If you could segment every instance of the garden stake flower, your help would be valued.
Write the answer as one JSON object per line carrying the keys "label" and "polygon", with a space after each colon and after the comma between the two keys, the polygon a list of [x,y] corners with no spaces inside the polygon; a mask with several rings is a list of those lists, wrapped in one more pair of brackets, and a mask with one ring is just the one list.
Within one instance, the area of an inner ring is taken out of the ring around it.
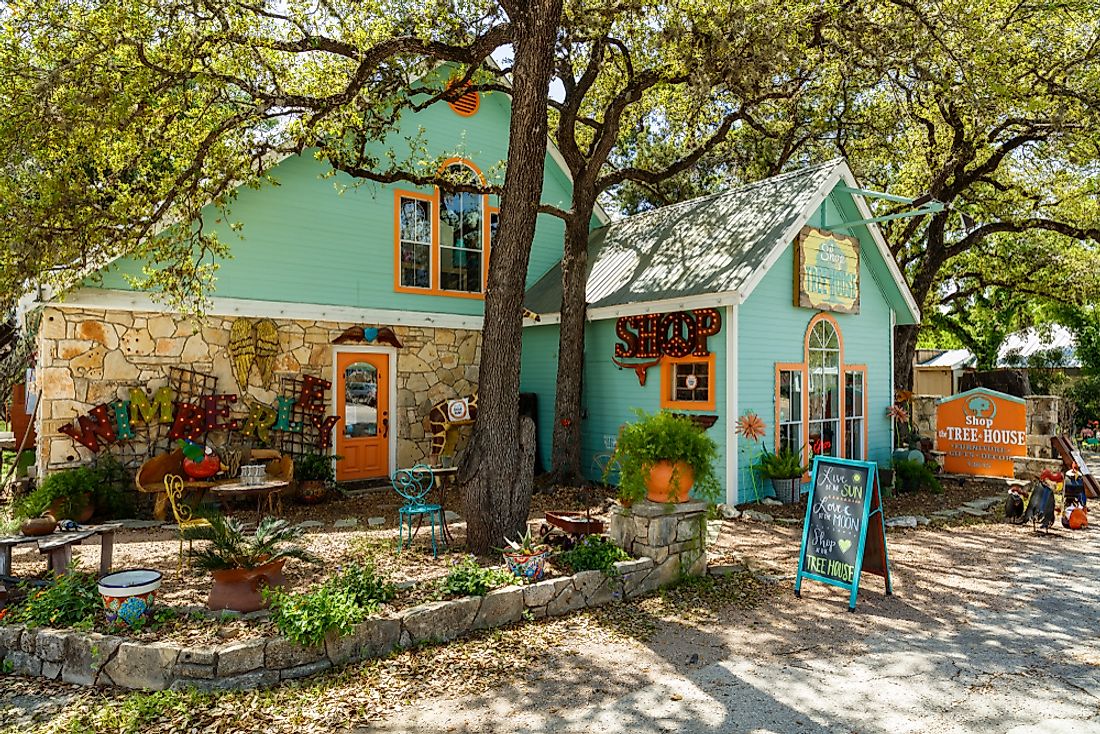
{"label": "garden stake flower", "polygon": [[[741,436],[749,439],[756,443],[765,435],[765,424],[755,412],[748,411],[739,418],[737,424],[737,433]],[[760,498],[756,472],[750,472],[755,501],[760,503]],[[750,465],[755,464],[762,452],[754,447],[750,452]]]}

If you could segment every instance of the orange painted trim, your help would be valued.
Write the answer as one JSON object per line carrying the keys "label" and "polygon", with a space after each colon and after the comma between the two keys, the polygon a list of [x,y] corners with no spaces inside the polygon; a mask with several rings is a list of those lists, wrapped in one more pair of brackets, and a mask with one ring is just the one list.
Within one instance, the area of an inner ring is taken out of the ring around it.
{"label": "orange painted trim", "polygon": [[[716,402],[716,356],[713,352],[705,357],[696,357],[691,355],[681,358],[674,358],[666,356],[661,359],[661,396],[660,407],[664,409],[687,410],[715,410]],[[706,363],[708,372],[708,396],[706,401],[677,401],[672,399],[672,390],[673,364]],[[730,385],[726,389],[732,389]]]}
{"label": "orange painted trim", "polygon": [[487,180],[483,173],[477,165],[468,159],[460,157],[452,157],[445,160],[437,169],[437,175],[453,164],[460,164],[472,170],[477,175],[482,186],[487,186]]}
{"label": "orange painted trim", "polygon": [[[455,97],[455,100],[448,99],[447,104],[455,114],[466,118],[474,116],[478,111],[480,107],[480,93],[476,90],[462,92]],[[467,112],[462,110],[455,104],[458,99],[464,100],[470,97],[471,95],[474,101],[473,108]],[[468,88],[471,85],[463,85]]]}
{"label": "orange painted trim", "polygon": [[807,363],[775,363],[774,376],[774,437],[773,450],[778,451],[780,440],[780,372],[798,372],[802,378],[801,393],[800,419],[802,436],[800,451],[808,444],[807,432],[808,384]]}
{"label": "orange painted trim", "polygon": [[400,215],[401,201],[404,198],[429,202],[429,215],[431,227],[431,233],[429,272],[430,281],[434,286],[435,276],[435,264],[437,256],[437,228],[434,224],[438,203],[436,196],[405,190],[394,190],[394,288],[395,292],[411,293],[425,295],[433,293],[433,286],[427,288],[403,285],[401,281],[401,252]]}
{"label": "orange painted trim", "polygon": [[[862,416],[859,417],[863,420],[863,445],[862,460],[867,460],[869,446],[868,397],[867,369],[866,365],[844,365],[843,369],[845,373],[850,372],[858,372],[862,373]],[[846,422],[849,418],[845,410],[844,412]]]}

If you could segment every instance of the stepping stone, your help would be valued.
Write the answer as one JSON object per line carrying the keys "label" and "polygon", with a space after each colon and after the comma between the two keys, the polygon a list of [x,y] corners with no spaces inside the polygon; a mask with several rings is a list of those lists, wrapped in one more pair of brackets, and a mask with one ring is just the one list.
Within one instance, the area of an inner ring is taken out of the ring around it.
{"label": "stepping stone", "polygon": [[307,520],[297,524],[303,528],[310,528],[323,527],[324,523],[320,521],[312,520]]}
{"label": "stepping stone", "polygon": [[916,528],[918,525],[918,521],[916,517],[912,516],[900,516],[887,519],[884,525],[888,528]]}
{"label": "stepping stone", "polygon": [[788,518],[780,518],[775,520],[776,523],[787,525],[800,525],[804,522],[802,519]]}
{"label": "stepping stone", "polygon": [[963,503],[963,507],[970,507],[979,510],[988,510],[1004,501],[1002,497],[998,496],[999,497],[988,497],[970,501]]}
{"label": "stepping stone", "polygon": [[125,529],[145,529],[159,527],[163,526],[163,521],[153,520],[127,519],[116,521]]}
{"label": "stepping stone", "polygon": [[456,513],[449,510],[445,510],[445,518],[446,522],[450,523],[457,522],[461,522],[462,518]]}
{"label": "stepping stone", "polygon": [[959,508],[961,512],[971,516],[979,517],[986,516],[990,515],[989,511],[977,509],[973,507],[967,506]]}
{"label": "stepping stone", "polygon": [[358,526],[358,518],[347,518],[335,521],[333,527],[338,529],[345,528],[353,528]]}
{"label": "stepping stone", "polygon": [[381,527],[385,525],[386,521],[384,517],[369,517],[368,520],[368,525],[371,527]]}
{"label": "stepping stone", "polygon": [[718,506],[718,509],[723,518],[727,520],[734,520],[741,516],[741,512],[736,507],[723,503]]}
{"label": "stepping stone", "polygon": [[766,497],[761,500],[761,504],[769,506],[780,506],[784,503],[772,497]]}
{"label": "stepping stone", "polygon": [[944,510],[940,510],[932,513],[934,517],[949,519],[954,519],[960,517],[963,513],[961,509],[946,509]]}
{"label": "stepping stone", "polygon": [[773,515],[753,510],[747,510],[742,513],[742,515],[745,519],[765,523],[770,523],[774,521]]}
{"label": "stepping stone", "polygon": [[914,516],[919,526],[925,526],[929,525],[932,521],[928,518],[923,516]]}

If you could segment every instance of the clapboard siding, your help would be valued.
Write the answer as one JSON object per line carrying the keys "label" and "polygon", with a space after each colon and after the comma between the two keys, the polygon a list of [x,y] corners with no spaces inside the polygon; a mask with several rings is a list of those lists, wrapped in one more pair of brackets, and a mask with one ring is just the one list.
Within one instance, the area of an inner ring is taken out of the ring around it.
{"label": "clapboard siding", "polygon": [[[775,364],[781,362],[802,362],[804,358],[804,338],[810,321],[819,312],[794,306],[794,246],[789,246],[739,310],[739,410],[741,414],[752,411],[761,416],[767,428],[765,440],[768,449],[774,449],[775,427]],[[847,364],[867,365],[867,399],[868,459],[882,463],[888,462],[891,448],[890,424],[884,413],[892,398],[890,367],[890,305],[875,275],[886,269],[876,248],[865,231],[856,233],[861,242],[860,287],[860,314],[832,314],[839,325],[844,347],[842,359]],[[753,499],[751,468],[752,443],[739,438],[739,502]],[[825,207],[825,225],[842,221],[842,213],[831,199]],[[820,214],[809,224],[822,227]],[[770,495],[770,487],[758,480],[758,485]]]}
{"label": "clapboard siding", "polygon": [[[284,159],[271,172],[279,185],[264,184],[260,189],[240,188],[229,219],[244,225],[240,235],[210,212],[206,225],[231,247],[232,257],[220,261],[215,294],[221,297],[474,315],[482,313],[482,300],[394,292],[394,191],[412,186],[365,183],[345,189],[354,182],[345,175],[327,176],[330,167],[308,154]],[[472,117],[460,117],[442,103],[403,119],[400,131],[376,146],[381,150],[391,146],[399,157],[409,148],[405,140],[423,128],[436,154],[460,154],[497,181],[502,175],[501,163],[507,159],[510,101],[505,94],[483,93],[479,112]],[[540,214],[526,283],[532,283],[561,259],[564,226],[560,219]],[[568,209],[571,189],[568,178],[547,154],[542,201]],[[125,258],[113,265],[93,287],[130,289],[124,274],[140,274],[142,263]]]}

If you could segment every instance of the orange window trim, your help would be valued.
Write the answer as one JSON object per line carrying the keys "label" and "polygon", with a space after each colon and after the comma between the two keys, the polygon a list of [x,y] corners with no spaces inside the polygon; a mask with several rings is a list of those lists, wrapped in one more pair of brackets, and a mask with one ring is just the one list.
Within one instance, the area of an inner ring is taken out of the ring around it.
{"label": "orange window trim", "polygon": [[807,388],[808,380],[807,363],[776,363],[774,372],[775,386],[774,415],[774,447],[777,452],[780,444],[781,429],[780,424],[780,372],[798,372],[801,377],[801,394],[800,419],[802,434],[802,444],[803,448],[808,442],[806,436],[807,432],[808,392]]}
{"label": "orange window trim", "polygon": [[[482,210],[485,214],[483,224],[482,272],[481,289],[477,292],[458,291],[441,288],[439,266],[442,257],[439,235],[438,221],[441,204],[440,189],[435,187],[432,194],[426,194],[404,190],[395,190],[394,209],[394,239],[395,255],[394,292],[483,300],[487,281],[490,252],[489,231],[489,215],[499,209],[489,206],[489,196],[482,196]],[[430,287],[426,288],[402,285],[401,281],[400,238],[400,198],[410,198],[428,201],[431,207],[431,258]],[[482,185],[486,185],[486,180],[481,170],[471,161],[458,157],[453,157],[444,161],[436,171],[440,172],[452,164],[461,164],[471,169],[478,177]]]}
{"label": "orange window trim", "polygon": [[[868,402],[867,365],[850,364],[842,365],[844,372],[858,372],[862,373],[862,416],[858,417],[863,421],[863,445],[862,460],[867,461],[869,446]],[[849,419],[846,412],[845,420]]]}
{"label": "orange window trim", "polygon": [[[705,357],[686,356],[682,358],[662,357],[661,362],[661,398],[660,407],[664,409],[687,410],[715,410],[716,402],[716,368],[716,356],[713,352]],[[707,401],[677,401],[672,398],[672,391],[674,371],[674,364],[706,363],[708,375]]]}

